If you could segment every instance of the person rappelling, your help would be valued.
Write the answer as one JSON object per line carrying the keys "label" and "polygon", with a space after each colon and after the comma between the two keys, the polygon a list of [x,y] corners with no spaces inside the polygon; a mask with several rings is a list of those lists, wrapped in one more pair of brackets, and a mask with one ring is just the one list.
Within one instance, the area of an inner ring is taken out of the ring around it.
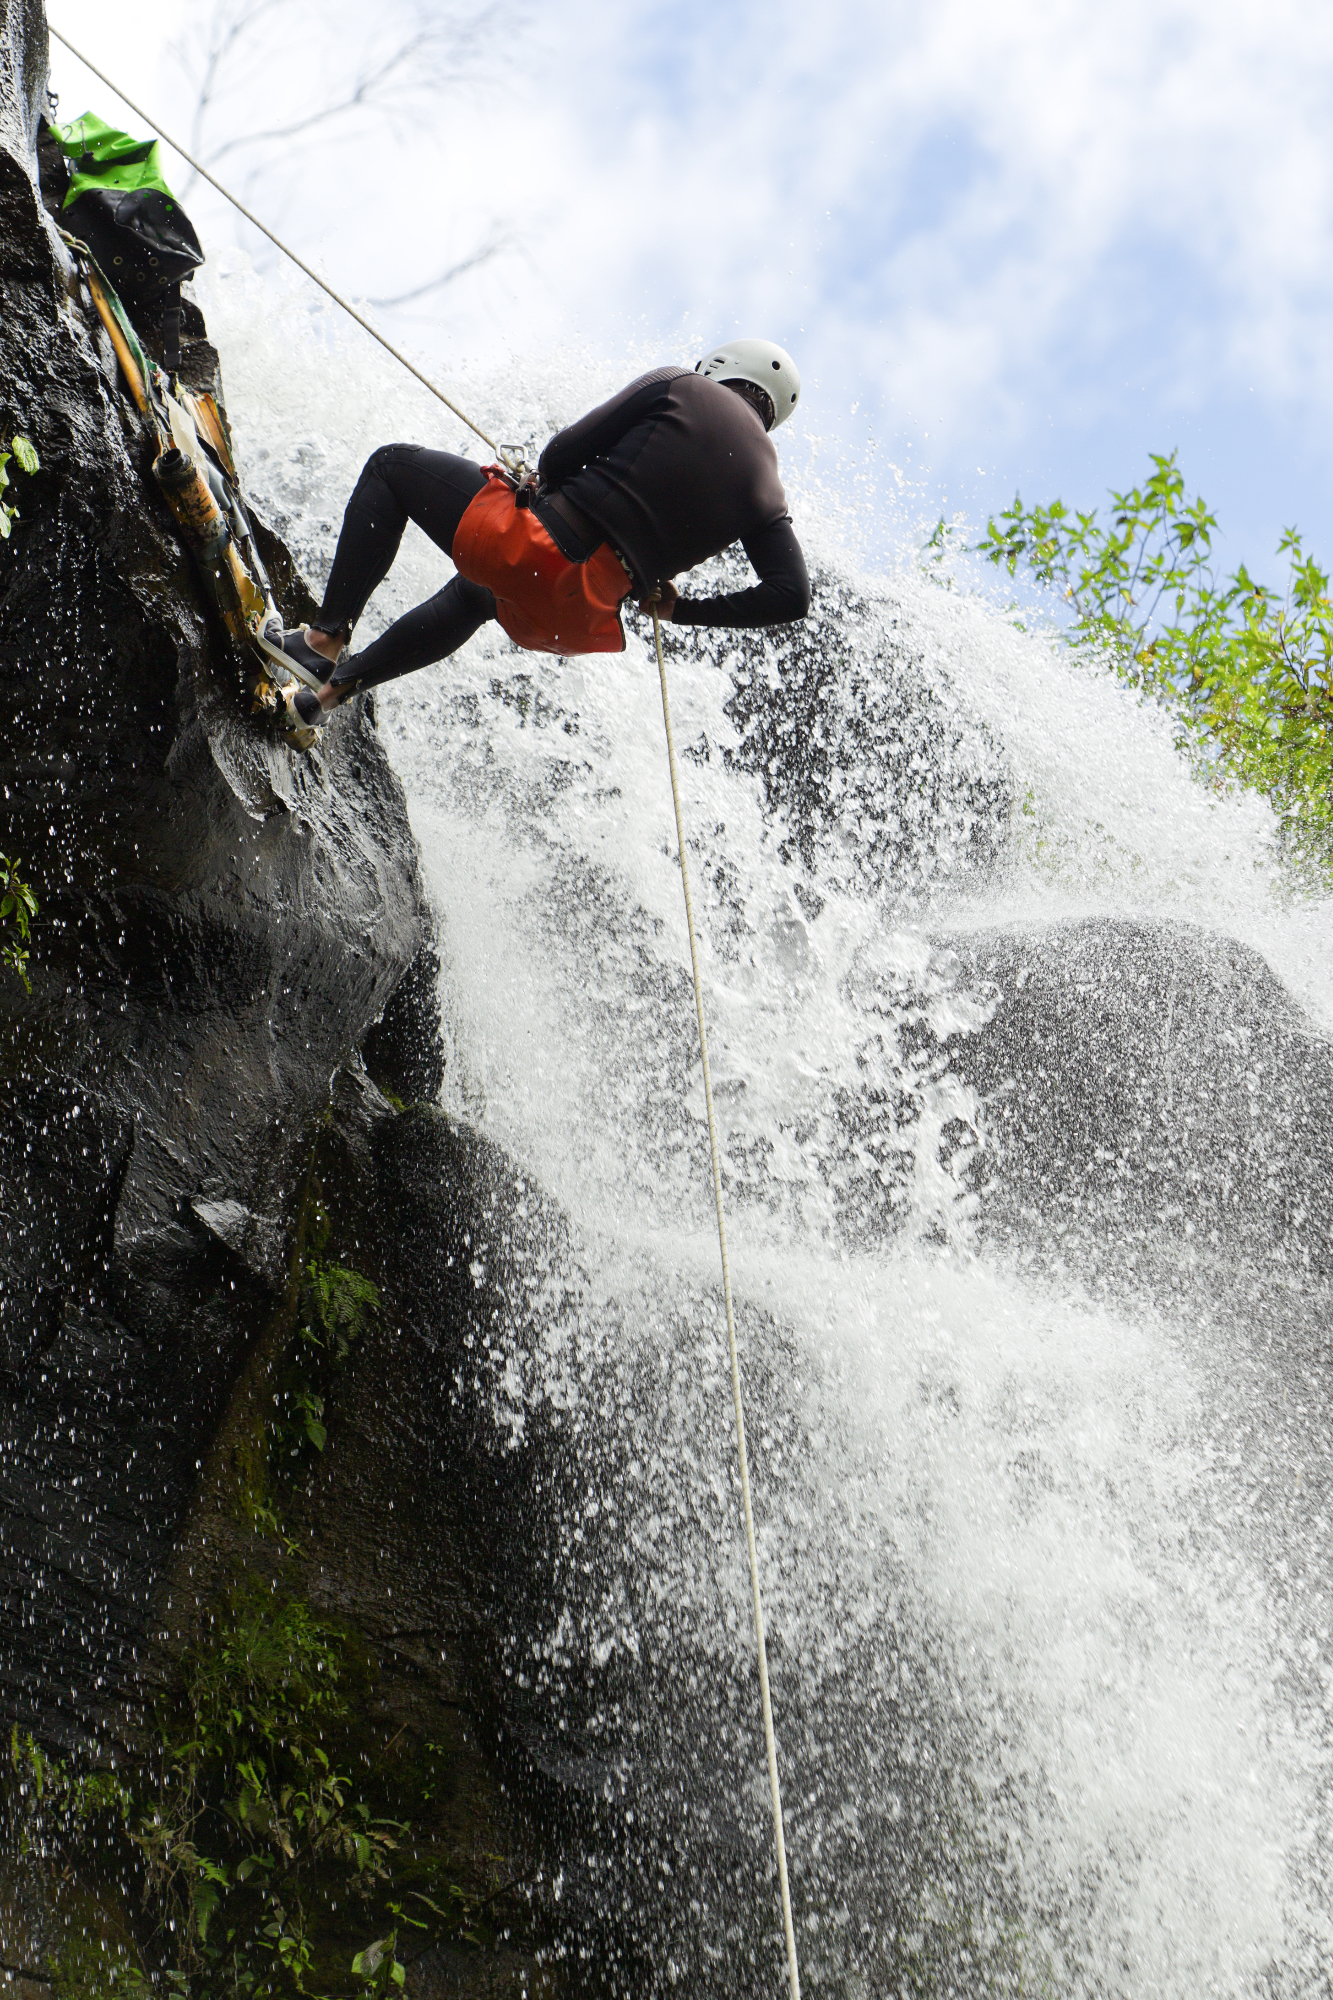
{"label": "person rappelling", "polygon": [[[534,473],[515,478],[505,468],[410,444],[385,445],[370,455],[347,506],[320,613],[309,625],[284,632],[282,649],[294,665],[323,684],[283,689],[287,733],[305,739],[345,697],[428,666],[453,653],[491,618],[522,648],[569,656],[625,649],[620,609],[631,594],[663,620],[698,626],[760,627],[805,618],[812,596],[805,561],[792,524],[770,433],[790,416],[801,396],[799,374],[788,353],[770,341],[746,338],[717,346],[692,370],[667,366],[648,373],[550,439]],[[345,652],[368,599],[389,572],[409,519],[452,559],[458,572],[435,596],[397,619],[362,652]],[[758,579],[746,589],[695,599],[679,595],[673,579],[740,541]]]}

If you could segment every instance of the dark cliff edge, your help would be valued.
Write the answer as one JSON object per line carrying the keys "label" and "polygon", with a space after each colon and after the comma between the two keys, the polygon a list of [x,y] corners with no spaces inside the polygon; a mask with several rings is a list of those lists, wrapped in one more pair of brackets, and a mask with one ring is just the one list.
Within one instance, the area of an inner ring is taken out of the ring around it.
{"label": "dark cliff edge", "polygon": [[[329,1405],[327,1458],[282,1491],[283,1520],[269,1513],[274,1383],[288,1365],[315,1217],[325,1250],[383,1286],[405,1251],[399,1231],[375,1226],[372,1134],[441,1089],[437,956],[402,791],[378,739],[370,697],[346,704],[304,757],[250,719],[241,663],[212,618],[148,473],[153,448],[121,391],[110,346],[70,294],[67,258],[41,198],[36,142],[49,54],[41,0],[0,0],[0,432],[28,434],[41,457],[0,560],[0,843],[38,894],[28,992],[6,967],[0,987],[0,1718],[76,1768],[133,1769],[187,1651],[238,1589],[255,1583],[335,1620],[356,1658],[353,1765],[427,1798],[434,1858],[465,1901],[470,1938],[413,1966],[411,1993],[545,1990],[524,1896],[543,1872],[530,1829],[504,1784],[503,1722],[469,1595],[461,1540],[486,1532],[464,1508],[440,1527],[417,1445],[394,1430],[410,1390],[387,1319]],[[59,1969],[70,1939],[141,1950],[159,1978],[175,1961],[132,1895],[0,1856],[0,1989],[83,1994]],[[255,522],[288,621],[312,608],[286,549]],[[361,1933],[331,1929],[321,1945],[344,1991]],[[474,1195],[455,1180],[439,1199],[462,1214]]]}
{"label": "dark cliff edge", "polygon": [[333,1078],[379,1017],[428,938],[429,922],[403,799],[364,703],[353,706],[310,758],[300,758],[245,718],[239,664],[205,615],[188,561],[145,477],[149,447],[115,381],[114,364],[66,293],[60,246],[39,201],[33,140],[46,66],[46,28],[38,0],[5,0],[0,77],[0,428],[27,432],[42,458],[0,562],[0,778],[5,850],[19,855],[41,902],[30,998],[11,975],[0,983],[5,1084],[0,1119],[0,1371],[6,1392],[0,1479],[3,1617],[12,1639],[0,1655],[0,1694],[6,1714],[73,1734],[132,1661],[152,1589],[231,1383],[282,1270],[297,1182]]}

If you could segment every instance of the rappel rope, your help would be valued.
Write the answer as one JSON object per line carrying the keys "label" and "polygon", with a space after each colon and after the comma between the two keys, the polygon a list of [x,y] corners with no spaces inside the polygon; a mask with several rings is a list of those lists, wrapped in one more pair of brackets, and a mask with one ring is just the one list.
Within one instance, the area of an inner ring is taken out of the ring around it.
{"label": "rappel rope", "polygon": [[[690,951],[710,1149],[734,1406],[743,1516],[751,1582],[761,1703],[791,2000],[802,2000],[788,1877],[783,1814],[769,1683],[765,1626],[750,1489],[742,1391],[725,1226],[720,1155],[708,1052],[697,934],[694,919],[678,773],[659,614],[654,605],[652,615]],[[522,470],[521,456],[493,440],[344,297],[283,242],[204,167],[52,25],[48,31],[181,157],[481,440],[516,474]]]}
{"label": "rappel rope", "polygon": [[765,1626],[750,1491],[742,1392],[725,1225],[720,1156],[709,1061],[697,935],[693,911],[677,764],[658,609],[652,606],[654,640],[660,683],[695,999],[723,1285],[723,1291],[734,1405],[743,1515],[751,1581],[762,1716],[766,1748],[791,2000],[800,2000],[801,1991],[788,1878],[783,1814],[769,1683]]}
{"label": "rappel rope", "polygon": [[69,41],[63,34],[48,23],[49,32],[199,174],[394,358],[492,450],[512,473],[523,470],[521,455],[511,448],[499,445],[346,299],[291,249],[203,166]]}

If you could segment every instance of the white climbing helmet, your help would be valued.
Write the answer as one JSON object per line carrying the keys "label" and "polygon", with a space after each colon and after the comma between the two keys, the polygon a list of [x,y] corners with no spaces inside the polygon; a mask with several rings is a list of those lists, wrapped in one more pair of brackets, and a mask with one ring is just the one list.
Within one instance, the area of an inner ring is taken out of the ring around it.
{"label": "white climbing helmet", "polygon": [[776,428],[790,416],[800,397],[800,377],[796,366],[785,350],[771,341],[755,338],[741,338],[720,344],[706,353],[696,365],[696,371],[721,382],[744,381],[764,390],[773,402],[774,414],[771,428]]}

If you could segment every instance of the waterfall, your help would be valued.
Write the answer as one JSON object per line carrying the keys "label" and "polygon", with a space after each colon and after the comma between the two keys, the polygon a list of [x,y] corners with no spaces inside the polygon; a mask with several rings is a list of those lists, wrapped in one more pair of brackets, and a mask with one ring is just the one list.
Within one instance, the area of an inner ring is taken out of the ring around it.
{"label": "waterfall", "polygon": [[[1333,1070],[1333,909],[1283,886],[1266,807],[1192,779],[1159,710],[887,545],[877,573],[839,550],[839,506],[808,472],[791,493],[817,590],[805,628],[666,635],[701,931],[801,1947],[810,1991],[1286,1996],[1326,1991],[1333,1969],[1329,1908],[1330,1534],[1322,1366],[1327,1354],[1329,1157],[1298,1125]],[[379,728],[405,789],[440,925],[449,1110],[500,1143],[577,1233],[577,1268],[527,1352],[493,1357],[496,1436],[554,1422],[571,1454],[545,1630],[522,1671],[550,1703],[570,1702],[655,1842],[641,1930],[656,1974],[773,1991],[779,1918],[764,1849],[765,1798],[688,958],[650,630],[633,621],[625,654],[565,662],[517,652],[493,625],[449,661],[376,692]],[[317,582],[326,574],[344,502],[369,451],[400,438],[471,452],[461,428],[369,347],[316,337],[301,294],[280,300],[239,269],[211,281],[206,303],[250,490]],[[541,440],[632,374],[567,356],[450,387],[497,437]],[[447,580],[448,563],[412,528],[361,639]],[[1030,1117],[1008,1071],[1051,1084],[1051,1129]],[[1110,1041],[1078,1026],[1111,975]],[[726,558],[691,586],[718,588]]]}

